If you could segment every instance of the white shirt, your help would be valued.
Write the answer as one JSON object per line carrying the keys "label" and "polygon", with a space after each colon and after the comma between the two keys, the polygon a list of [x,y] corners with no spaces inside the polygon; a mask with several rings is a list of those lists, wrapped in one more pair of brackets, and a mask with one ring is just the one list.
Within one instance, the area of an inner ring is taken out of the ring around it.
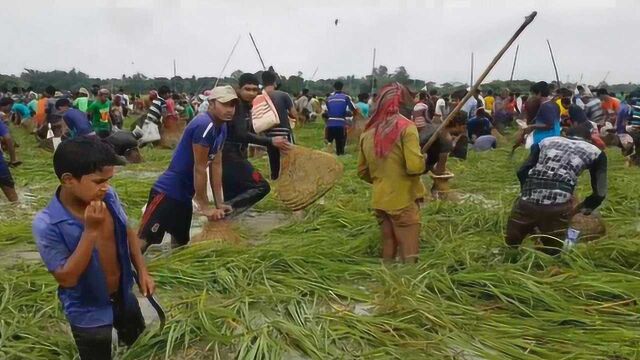
{"label": "white shirt", "polygon": [[198,114],[207,112],[208,111],[208,107],[209,103],[206,99],[198,108]]}
{"label": "white shirt", "polygon": [[477,101],[472,95],[465,103],[461,109],[461,110],[466,112],[470,118],[474,116],[475,116],[475,111],[477,107]]}
{"label": "white shirt", "polygon": [[437,115],[444,116],[446,105],[445,101],[443,98],[439,98],[436,103],[435,108],[435,114]]}

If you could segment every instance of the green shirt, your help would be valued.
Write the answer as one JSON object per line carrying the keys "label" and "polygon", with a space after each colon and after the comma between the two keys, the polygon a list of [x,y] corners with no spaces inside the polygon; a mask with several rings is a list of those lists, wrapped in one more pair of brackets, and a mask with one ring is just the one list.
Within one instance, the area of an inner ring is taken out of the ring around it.
{"label": "green shirt", "polygon": [[88,97],[79,97],[75,99],[73,103],[73,106],[83,112],[87,112],[88,106]]}
{"label": "green shirt", "polygon": [[193,107],[189,104],[187,104],[185,108],[185,113],[188,120],[191,120],[194,116],[194,111]]}
{"label": "green shirt", "polygon": [[88,106],[87,111],[91,119],[93,130],[97,132],[100,131],[111,131],[110,115],[109,113],[111,102],[107,100],[106,102],[102,103],[98,101],[94,101],[91,105]]}
{"label": "green shirt", "polygon": [[37,111],[37,106],[38,100],[34,99],[30,101],[27,106],[28,106],[29,109],[33,111],[33,113],[36,113]]}

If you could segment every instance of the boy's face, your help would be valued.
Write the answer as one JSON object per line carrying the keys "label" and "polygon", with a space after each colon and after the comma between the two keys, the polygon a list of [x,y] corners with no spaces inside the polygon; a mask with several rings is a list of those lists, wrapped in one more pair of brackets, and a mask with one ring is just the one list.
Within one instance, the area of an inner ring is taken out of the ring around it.
{"label": "boy's face", "polygon": [[100,170],[88,175],[85,175],[78,179],[67,173],[62,175],[62,185],[81,201],[85,203],[90,203],[91,201],[103,199],[109,187],[109,180],[113,177],[115,170],[115,166],[105,166]]}

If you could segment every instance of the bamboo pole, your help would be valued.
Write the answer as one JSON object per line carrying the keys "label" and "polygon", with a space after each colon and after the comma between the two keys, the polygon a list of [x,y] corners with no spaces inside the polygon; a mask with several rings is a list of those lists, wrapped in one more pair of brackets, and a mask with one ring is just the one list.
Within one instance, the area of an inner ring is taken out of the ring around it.
{"label": "bamboo pole", "polygon": [[523,23],[516,31],[510,39],[494,58],[478,79],[470,90],[457,105],[442,123],[423,147],[422,152],[426,152],[435,141],[440,133],[457,114],[465,103],[480,86],[480,85],[508,49],[529,24],[533,21],[537,14],[535,10],[530,15],[526,17]]}
{"label": "bamboo pole", "polygon": [[559,76],[556,64],[555,59],[550,43],[548,39],[547,38],[547,42],[549,50],[553,65],[557,82],[558,89],[561,85],[560,80],[559,81]]}
{"label": "bamboo pole", "polygon": [[230,52],[222,69],[219,75],[216,79],[216,81],[214,85],[214,89],[218,84],[218,83],[226,68],[240,40],[241,36],[239,34],[238,37],[232,48],[231,52]]}
{"label": "bamboo pole", "polygon": [[263,71],[266,71],[267,69],[263,60],[260,52],[252,35],[251,32],[249,32],[250,38],[255,49],[258,55],[258,56],[263,68]]}
{"label": "bamboo pole", "polygon": [[511,73],[510,78],[510,82],[512,82],[513,81],[516,64],[519,50],[519,43],[516,48],[513,64]]}

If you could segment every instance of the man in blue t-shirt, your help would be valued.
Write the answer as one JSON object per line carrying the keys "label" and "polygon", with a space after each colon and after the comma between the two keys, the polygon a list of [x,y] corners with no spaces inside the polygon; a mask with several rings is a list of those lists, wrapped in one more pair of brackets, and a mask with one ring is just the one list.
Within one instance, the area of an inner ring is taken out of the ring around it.
{"label": "man in blue t-shirt", "polygon": [[71,107],[71,101],[67,98],[61,98],[56,101],[55,106],[56,110],[61,114],[66,125],[69,130],[68,138],[73,138],[81,136],[96,135],[89,119],[87,113]]}
{"label": "man in blue t-shirt", "polygon": [[[237,94],[231,86],[215,87],[208,97],[209,105],[207,111],[198,115],[187,125],[174,153],[168,168],[157,180],[150,191],[148,203],[140,225],[139,236],[142,240],[143,252],[149,245],[161,243],[165,233],[172,235],[172,246],[180,246],[188,244],[193,208],[192,201],[194,201],[198,212],[212,220],[219,220],[232,210],[230,206],[224,204],[222,194],[222,158],[220,153],[227,135],[227,122],[233,118],[237,101]],[[215,207],[210,206],[207,191],[207,169],[211,180],[211,187],[215,200]]]}
{"label": "man in blue t-shirt", "polygon": [[335,139],[336,155],[344,155],[347,136],[346,125],[346,118],[348,115],[348,110],[355,112],[355,107],[352,102],[350,97],[346,94],[342,92],[343,84],[341,81],[335,81],[334,86],[335,92],[328,97],[327,102],[327,116],[325,134],[326,141],[331,144]]}
{"label": "man in blue t-shirt", "polygon": [[549,84],[543,81],[540,81],[531,87],[532,96],[541,98],[541,104],[537,113],[534,119],[534,124],[528,126],[524,128],[519,141],[524,144],[524,135],[532,133],[533,139],[533,144],[537,144],[546,138],[556,136],[560,136],[561,131],[560,122],[560,109],[556,102],[550,98],[550,89]]}

